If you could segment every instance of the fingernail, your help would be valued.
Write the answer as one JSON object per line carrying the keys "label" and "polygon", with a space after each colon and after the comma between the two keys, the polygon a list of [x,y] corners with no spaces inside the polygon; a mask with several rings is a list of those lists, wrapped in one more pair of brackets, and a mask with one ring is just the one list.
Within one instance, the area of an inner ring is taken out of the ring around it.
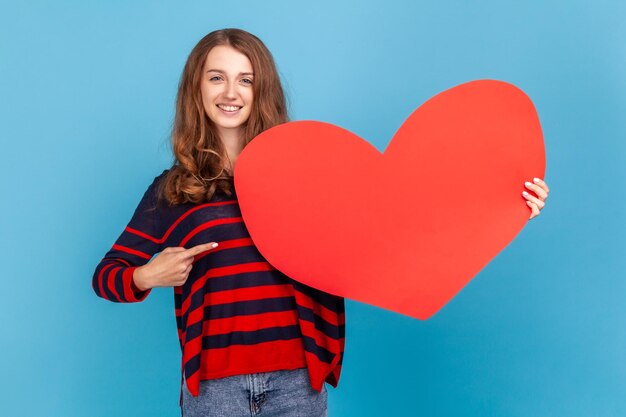
{"label": "fingernail", "polygon": [[535,177],[533,180],[535,182],[539,183],[540,181],[540,179]]}
{"label": "fingernail", "polygon": [[528,186],[533,185],[529,182],[525,182],[525,185]]}
{"label": "fingernail", "polygon": [[522,194],[526,196],[530,194],[525,191],[523,191]]}
{"label": "fingernail", "polygon": [[217,243],[213,243],[212,246],[214,248],[218,246],[218,244]]}

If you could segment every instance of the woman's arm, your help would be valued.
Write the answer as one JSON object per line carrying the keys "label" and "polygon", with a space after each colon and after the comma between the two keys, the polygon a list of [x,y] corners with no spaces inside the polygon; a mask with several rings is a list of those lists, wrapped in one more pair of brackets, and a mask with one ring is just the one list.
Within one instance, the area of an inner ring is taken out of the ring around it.
{"label": "woman's arm", "polygon": [[113,302],[136,302],[141,301],[150,293],[150,288],[143,287],[139,288],[134,278],[136,268],[143,266],[151,259],[153,255],[161,250],[162,228],[158,221],[157,204],[157,181],[165,174],[161,174],[161,176],[157,177],[145,192],[130,221],[111,248],[97,266],[93,275],[92,282],[93,289],[98,296]]}
{"label": "woman's arm", "polygon": [[134,302],[143,301],[153,287],[164,287],[179,286],[185,283],[192,268],[195,256],[219,246],[216,242],[201,244],[187,249],[183,247],[163,247],[165,225],[161,224],[158,207],[157,185],[159,180],[165,173],[155,179],[143,196],[130,221],[117,240],[97,266],[92,279],[92,287],[98,296],[114,302]]}

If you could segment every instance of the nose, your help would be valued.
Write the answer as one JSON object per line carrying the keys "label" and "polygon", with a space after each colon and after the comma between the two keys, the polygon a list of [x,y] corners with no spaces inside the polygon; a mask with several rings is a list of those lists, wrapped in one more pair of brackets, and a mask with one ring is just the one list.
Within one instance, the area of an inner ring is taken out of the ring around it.
{"label": "nose", "polygon": [[234,82],[230,81],[229,81],[224,84],[225,85],[225,89],[223,93],[225,98],[230,99],[235,99],[236,97],[236,86]]}

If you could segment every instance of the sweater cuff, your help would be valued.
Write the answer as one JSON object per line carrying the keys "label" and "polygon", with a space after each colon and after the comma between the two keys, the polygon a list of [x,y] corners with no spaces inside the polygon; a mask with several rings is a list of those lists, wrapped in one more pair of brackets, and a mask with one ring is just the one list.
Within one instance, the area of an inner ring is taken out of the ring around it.
{"label": "sweater cuff", "polygon": [[150,292],[151,288],[144,291],[139,290],[135,284],[133,278],[134,271],[138,267],[127,267],[123,272],[122,276],[124,287],[125,296],[128,302],[139,302],[144,300]]}

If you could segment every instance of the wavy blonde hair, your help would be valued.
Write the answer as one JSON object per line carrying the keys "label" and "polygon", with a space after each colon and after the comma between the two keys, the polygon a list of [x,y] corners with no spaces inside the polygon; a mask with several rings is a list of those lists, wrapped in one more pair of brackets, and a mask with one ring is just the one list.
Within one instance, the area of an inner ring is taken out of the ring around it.
{"label": "wavy blonde hair", "polygon": [[175,160],[172,166],[161,183],[160,195],[166,199],[170,205],[188,203],[199,203],[209,201],[218,188],[230,196],[231,176],[223,167],[226,155],[223,145],[214,124],[206,115],[203,105],[200,88],[205,60],[211,49],[219,45],[228,45],[247,56],[251,63],[255,75],[253,86],[253,102],[250,115],[244,127],[244,146],[260,133],[274,126],[288,121],[286,100],[277,70],[271,53],[259,38],[241,29],[228,28],[214,31],[202,38],[192,50],[185,65],[179,84],[176,105],[176,112],[171,135],[173,153]]}

